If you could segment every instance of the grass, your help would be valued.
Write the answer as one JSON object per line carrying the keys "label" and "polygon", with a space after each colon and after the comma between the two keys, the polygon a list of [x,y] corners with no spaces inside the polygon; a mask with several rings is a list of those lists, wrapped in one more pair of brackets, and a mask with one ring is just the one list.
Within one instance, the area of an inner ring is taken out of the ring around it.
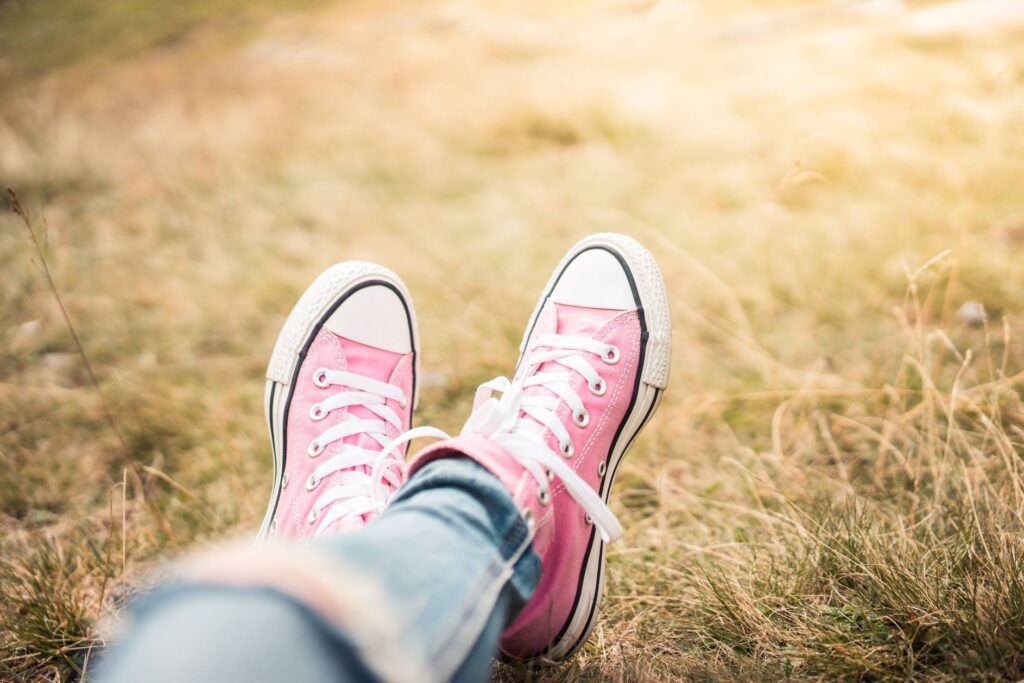
{"label": "grass", "polygon": [[262,0],[252,3],[239,3],[233,0],[187,0],[171,3],[158,3],[145,0],[108,0],[100,4],[83,0],[6,0],[0,3],[0,49],[9,56],[0,66],[0,85],[4,86],[35,78],[53,70],[87,61],[102,62],[133,57],[148,50],[172,50],[181,46],[196,30],[213,27],[223,33],[236,35],[258,25],[275,11],[308,8],[316,5],[319,0]]}
{"label": "grass", "polygon": [[[807,2],[544,4],[319,3],[284,13],[284,3],[117,3],[79,4],[60,21],[55,2],[0,2],[0,178],[32,213],[38,254],[16,214],[0,218],[0,679],[75,680],[103,645],[106,620],[171,557],[231,535],[251,535],[263,512],[270,468],[261,410],[264,364],[284,315],[312,277],[336,259],[371,258],[398,270],[415,294],[425,348],[421,423],[458,429],[477,383],[508,370],[535,296],[565,248],[590,231],[633,233],[658,256],[669,287],[674,326],[673,383],[659,412],[621,469],[614,506],[628,532],[611,550],[604,616],[583,653],[559,669],[536,674],[502,666],[499,679],[1016,680],[1024,676],[1024,406],[1022,402],[1024,179],[1024,40],[1012,29],[925,38],[907,32],[905,20],[920,4],[887,15]],[[103,393],[96,392],[40,266],[44,259]],[[956,314],[967,301],[985,306],[983,325]]]}

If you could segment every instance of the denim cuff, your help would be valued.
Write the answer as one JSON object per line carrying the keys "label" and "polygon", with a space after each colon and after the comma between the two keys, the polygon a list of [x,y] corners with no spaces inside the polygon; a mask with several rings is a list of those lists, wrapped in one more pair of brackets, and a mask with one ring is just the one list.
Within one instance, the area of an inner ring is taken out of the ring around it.
{"label": "denim cuff", "polygon": [[354,569],[326,554],[294,543],[265,543],[257,546],[245,544],[207,552],[178,566],[176,573],[178,580],[141,601],[136,611],[140,614],[181,591],[212,589],[267,591],[275,593],[309,615],[342,648],[350,650],[368,670],[381,680],[416,683],[424,680],[424,671],[428,670],[426,658],[411,644],[401,642],[399,626],[401,622],[390,610],[391,601],[379,579]]}

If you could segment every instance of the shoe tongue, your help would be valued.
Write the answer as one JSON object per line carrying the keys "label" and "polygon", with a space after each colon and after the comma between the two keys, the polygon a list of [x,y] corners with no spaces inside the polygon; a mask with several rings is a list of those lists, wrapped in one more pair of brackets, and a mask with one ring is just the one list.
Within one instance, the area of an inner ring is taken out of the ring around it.
{"label": "shoe tongue", "polygon": [[[607,323],[622,312],[622,310],[593,308],[557,303],[550,300],[544,305],[530,338],[535,339],[544,334],[556,333],[562,335],[590,338]],[[533,373],[548,372],[573,372],[557,363],[549,361],[540,365]],[[554,395],[549,390],[539,386],[527,387],[523,392],[525,396],[549,396]],[[541,431],[545,429],[539,422],[521,412],[520,424],[526,424]],[[557,443],[552,435],[547,435],[550,448],[557,449]]]}
{"label": "shoe tongue", "polygon": [[[335,336],[342,349],[345,357],[347,371],[387,383],[404,355],[351,340],[331,332],[326,332]],[[361,527],[373,517],[375,513],[368,513],[360,518],[348,518],[334,522],[331,526],[332,534]],[[344,438],[341,443],[357,446],[372,451],[379,451],[382,447],[377,441],[365,433]],[[359,419],[381,419],[374,413],[364,406],[353,406],[347,409],[351,415]],[[372,468],[363,466],[357,469],[369,475]]]}
{"label": "shoe tongue", "polygon": [[[530,339],[536,339],[545,334],[556,334],[591,339],[604,325],[624,311],[612,309],[591,308],[558,303],[549,300],[542,310]],[[540,370],[557,371],[565,370],[555,362],[541,364]]]}
{"label": "shoe tongue", "polygon": [[403,354],[393,352],[351,340],[331,332],[337,339],[341,345],[344,352],[348,371],[377,380],[388,382]]}
{"label": "shoe tongue", "polygon": [[590,338],[611,319],[620,314],[621,310],[611,309],[591,308],[558,303],[554,303],[556,322],[556,330],[558,334]]}
{"label": "shoe tongue", "polygon": [[[336,335],[345,355],[346,369],[350,372],[384,382],[388,382],[403,355],[361,343]],[[380,444],[369,435],[359,434],[344,439],[342,443],[347,443],[375,451],[381,448]],[[354,406],[347,409],[349,413],[358,419],[381,419],[365,406]]]}

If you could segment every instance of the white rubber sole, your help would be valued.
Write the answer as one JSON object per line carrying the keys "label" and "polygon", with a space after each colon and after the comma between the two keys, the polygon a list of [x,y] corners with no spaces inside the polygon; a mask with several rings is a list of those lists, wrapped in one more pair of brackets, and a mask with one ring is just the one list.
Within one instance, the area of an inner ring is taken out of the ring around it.
{"label": "white rubber sole", "polygon": [[267,369],[264,408],[271,441],[274,470],[274,481],[267,510],[257,538],[264,538],[268,533],[282,488],[286,444],[285,431],[293,381],[308,346],[330,314],[353,292],[372,284],[383,284],[391,287],[400,297],[406,309],[411,327],[412,349],[414,356],[412,410],[417,406],[419,388],[418,383],[420,358],[418,329],[412,300],[404,283],[395,273],[382,266],[368,262],[350,261],[334,265],[319,275],[303,294],[289,315],[278,337]]}
{"label": "white rubber sole", "polygon": [[[671,325],[665,283],[653,255],[637,241],[627,236],[613,233],[594,234],[576,244],[561,262],[549,281],[528,324],[521,348],[522,353],[541,309],[551,293],[561,273],[580,252],[594,248],[603,248],[619,256],[628,267],[643,316],[648,335],[635,398],[633,404],[613,445],[599,493],[608,502],[614,478],[620,463],[640,432],[656,411],[668,383],[671,358]],[[558,663],[570,657],[584,645],[597,621],[604,586],[604,541],[592,530],[588,553],[585,559],[577,600],[566,624],[545,652],[527,661],[527,666],[540,666]]]}

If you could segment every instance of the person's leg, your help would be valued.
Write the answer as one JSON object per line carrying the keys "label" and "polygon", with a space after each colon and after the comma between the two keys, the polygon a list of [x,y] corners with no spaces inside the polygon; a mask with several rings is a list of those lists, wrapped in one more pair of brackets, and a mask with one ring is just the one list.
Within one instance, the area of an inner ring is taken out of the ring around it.
{"label": "person's leg", "polygon": [[231,589],[219,586],[192,586],[170,589],[135,607],[133,633],[101,663],[99,679],[111,683],[136,683],[140,681],[325,681],[333,680],[370,681],[375,678],[352,652],[351,646],[325,628],[311,611],[285,595],[269,589]]}
{"label": "person's leg", "polygon": [[176,583],[158,590],[138,606],[127,637],[106,660],[104,674],[119,680],[223,680],[225,671],[245,680],[279,680],[280,667],[296,666],[294,679],[332,670],[332,678],[362,679],[368,670],[385,679],[443,680],[457,674],[480,679],[487,671],[498,634],[526,600],[539,578],[539,562],[529,548],[530,531],[500,481],[467,458],[425,469],[401,491],[403,443],[416,436],[442,433],[428,428],[409,429],[416,396],[418,336],[411,298],[398,275],[374,263],[344,262],[327,269],[307,288],[283,326],[267,368],[266,411],[274,460],[273,489],[260,533],[265,545],[221,550],[186,561]]}
{"label": "person's leg", "polygon": [[[398,377],[413,355],[391,356],[390,383],[319,365],[334,360],[344,369],[348,345],[356,358],[367,350],[312,328],[311,338],[323,340],[323,354],[284,354],[297,369],[292,381],[324,389],[291,412],[319,423],[337,409],[339,423],[317,436],[304,419],[282,420],[272,434],[287,430],[289,447],[308,445],[281,459],[264,533],[302,539],[292,544],[214,557],[186,572],[193,585],[245,589],[254,597],[271,588],[314,616],[308,625],[325,637],[311,637],[307,629],[289,625],[280,636],[253,635],[244,651],[256,672],[270,672],[273,660],[301,657],[337,671],[335,678],[356,679],[369,672],[387,680],[482,679],[492,653],[533,662],[557,662],[583,646],[596,621],[603,582],[604,546],[622,533],[607,503],[619,462],[654,412],[667,385],[671,338],[664,284],[653,257],[632,238],[605,233],[587,238],[572,248],[554,274],[528,327],[514,379],[498,378],[482,386],[463,434],[418,454],[408,468],[410,479],[375,523],[360,530],[381,506],[378,461],[390,457],[392,446],[382,446],[371,469],[365,446],[344,441],[358,432],[392,432],[406,424],[390,404],[408,409],[409,382]],[[146,648],[139,640],[160,629],[140,629],[110,660],[111,677],[122,667],[137,678],[168,680],[141,652],[187,660],[189,648],[198,649],[193,632],[172,633]],[[207,617],[217,624],[205,631],[226,639],[245,611],[227,608]],[[341,444],[337,455],[314,467],[302,459],[319,459],[328,442]],[[356,417],[342,406],[363,406],[389,423]],[[342,300],[351,283],[328,281]],[[357,391],[358,401],[347,391],[327,397],[334,384]],[[289,488],[290,502],[281,503],[289,479],[303,486]],[[206,669],[197,669],[190,680],[209,680]],[[318,487],[329,476],[334,484],[322,492]],[[276,379],[267,404],[275,407]],[[286,342],[302,335],[282,334]]]}
{"label": "person's leg", "polygon": [[119,681],[138,680],[245,681],[282,680],[285,671],[289,680],[364,680],[375,677],[390,680],[480,680],[486,677],[499,635],[524,605],[540,577],[540,562],[530,548],[530,530],[502,483],[474,461],[457,457],[429,464],[408,482],[385,513],[373,524],[356,533],[224,553],[185,571],[187,579],[146,599],[135,612],[130,636],[112,651],[100,669],[100,680]]}
{"label": "person's leg", "polygon": [[439,461],[412,477],[386,512],[363,532],[332,537],[321,547],[346,564],[354,562],[380,579],[390,606],[397,608],[391,617],[397,628],[396,639],[403,649],[419,649],[422,660],[438,680],[446,680],[461,669],[469,681],[484,679],[495,654],[497,638],[525,604],[540,578],[541,563],[529,546],[532,533],[506,489],[496,477],[471,459],[457,458],[449,462]]}
{"label": "person's leg", "polygon": [[535,530],[531,546],[543,563],[543,576],[527,605],[498,641],[502,657],[543,664],[561,661],[581,649],[597,621],[604,578],[605,546],[623,532],[608,503],[619,463],[656,410],[668,382],[671,338],[666,289],[653,256],[641,245],[625,235],[596,234],[572,247],[554,272],[527,327],[513,378],[494,378],[480,387],[473,413],[459,437],[421,451],[406,468],[414,478],[419,468],[440,458],[460,456],[472,458],[499,477]]}

